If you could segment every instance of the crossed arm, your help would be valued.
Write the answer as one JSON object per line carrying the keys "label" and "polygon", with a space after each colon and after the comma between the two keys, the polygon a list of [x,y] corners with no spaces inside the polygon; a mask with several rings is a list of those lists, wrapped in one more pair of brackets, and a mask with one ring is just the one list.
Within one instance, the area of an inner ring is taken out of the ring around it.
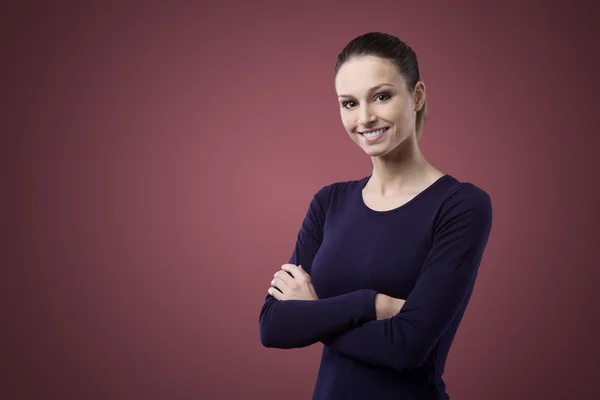
{"label": "crossed arm", "polygon": [[[270,293],[266,297],[260,313],[260,338],[264,346],[284,349],[305,347],[316,343],[325,338],[339,335],[376,318],[375,299],[377,292],[369,289],[364,289],[341,295],[324,299],[310,300],[287,299],[281,302]],[[312,262],[322,242],[324,221],[329,197],[329,187],[324,187],[313,197],[299,232],[294,250],[289,262],[294,266],[301,265],[308,275],[312,266]],[[279,272],[285,280],[290,279],[283,270]]]}
{"label": "crossed arm", "polygon": [[[426,259],[417,283],[399,313],[390,318],[378,320],[374,306],[377,291],[365,289],[330,298],[318,300],[295,300],[279,301],[269,294],[262,308],[260,316],[261,340],[266,347],[289,348],[308,346],[319,341],[348,356],[372,364],[405,370],[422,364],[446,330],[465,306],[471,294],[480,262],[490,234],[492,217],[491,201],[485,192],[477,190],[471,191],[459,190],[441,213],[440,222],[436,228],[432,248]],[[302,264],[307,271],[320,243],[324,205],[316,195],[303,222],[290,264]]]}

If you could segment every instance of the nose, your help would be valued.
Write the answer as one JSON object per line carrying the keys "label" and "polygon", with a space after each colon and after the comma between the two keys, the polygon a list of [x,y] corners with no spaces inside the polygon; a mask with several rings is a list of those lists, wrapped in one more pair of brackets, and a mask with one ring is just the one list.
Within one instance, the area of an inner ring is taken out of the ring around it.
{"label": "nose", "polygon": [[359,108],[358,124],[364,126],[368,125],[374,121],[375,121],[375,115],[373,114],[368,106],[365,105]]}

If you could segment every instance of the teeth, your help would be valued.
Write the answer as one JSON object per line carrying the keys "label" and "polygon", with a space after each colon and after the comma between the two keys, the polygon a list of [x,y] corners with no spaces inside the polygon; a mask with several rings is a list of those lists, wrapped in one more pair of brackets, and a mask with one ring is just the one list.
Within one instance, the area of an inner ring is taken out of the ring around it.
{"label": "teeth", "polygon": [[364,136],[368,138],[373,138],[378,136],[384,132],[385,130],[385,128],[373,132],[367,133],[363,133]]}

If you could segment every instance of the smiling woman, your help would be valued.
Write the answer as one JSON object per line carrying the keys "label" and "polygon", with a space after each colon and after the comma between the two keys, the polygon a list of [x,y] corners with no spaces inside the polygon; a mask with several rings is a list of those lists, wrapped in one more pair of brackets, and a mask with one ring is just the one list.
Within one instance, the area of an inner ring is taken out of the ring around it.
{"label": "smiling woman", "polygon": [[352,40],[338,56],[335,79],[342,123],[350,138],[372,159],[373,171],[368,177],[325,185],[314,195],[300,229],[294,250],[288,262],[275,274],[260,313],[260,337],[264,346],[284,349],[304,347],[320,342],[324,344],[321,364],[313,396],[314,400],[389,399],[449,399],[442,376],[449,350],[470,298],[491,230],[492,218],[491,198],[483,189],[440,172],[426,161],[418,145],[426,114],[426,93],[414,51],[396,37],[382,33],[368,33]]}

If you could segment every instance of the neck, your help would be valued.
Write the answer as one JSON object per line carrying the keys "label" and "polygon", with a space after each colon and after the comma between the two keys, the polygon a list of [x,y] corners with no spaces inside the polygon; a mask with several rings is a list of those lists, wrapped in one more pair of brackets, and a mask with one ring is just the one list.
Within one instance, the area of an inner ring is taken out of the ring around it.
{"label": "neck", "polygon": [[424,158],[419,148],[415,135],[411,135],[393,151],[383,156],[377,157],[372,157],[373,169],[372,176],[368,183],[370,189],[384,196],[397,194],[398,192],[409,191],[413,188],[420,186],[434,170],[434,169]]}

